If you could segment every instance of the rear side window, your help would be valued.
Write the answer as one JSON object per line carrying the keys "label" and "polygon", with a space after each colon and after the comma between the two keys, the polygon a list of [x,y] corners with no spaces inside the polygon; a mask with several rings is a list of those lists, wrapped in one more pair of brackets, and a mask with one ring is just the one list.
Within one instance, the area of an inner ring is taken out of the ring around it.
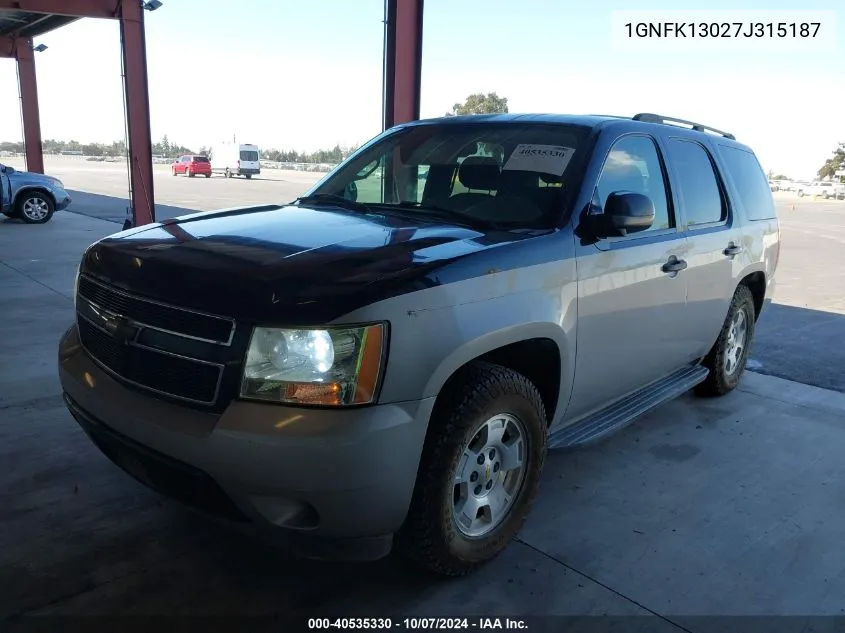
{"label": "rear side window", "polygon": [[685,211],[687,224],[691,226],[721,222],[727,218],[726,208],[714,168],[707,150],[701,145],[692,141],[674,139],[669,142],[669,154],[678,177],[679,190],[682,206]]}
{"label": "rear side window", "polygon": [[250,161],[254,162],[259,160],[259,156],[257,151],[251,150],[240,150],[240,160],[245,161]]}
{"label": "rear side window", "polygon": [[721,146],[720,151],[727,169],[727,174],[738,194],[746,216],[750,220],[762,220],[776,218],[776,212],[770,188],[762,168],[754,154],[738,148],[726,146]]}

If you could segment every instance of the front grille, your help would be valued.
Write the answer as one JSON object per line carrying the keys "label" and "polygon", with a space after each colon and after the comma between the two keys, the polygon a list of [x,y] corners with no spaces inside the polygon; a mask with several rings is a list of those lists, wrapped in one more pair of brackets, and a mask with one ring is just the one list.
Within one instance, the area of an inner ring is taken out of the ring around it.
{"label": "front grille", "polygon": [[126,316],[150,326],[186,336],[223,344],[230,344],[234,328],[234,322],[230,319],[196,312],[167,305],[133,296],[95,281],[85,276],[80,276],[78,293],[105,310],[119,315]]}
{"label": "front grille", "polygon": [[[230,345],[233,337],[234,323],[222,317],[203,315],[136,297],[82,276],[80,280],[77,301],[77,323],[81,342],[88,355],[116,377],[134,387],[160,395],[203,406],[211,406],[217,404],[225,367],[235,351]],[[225,323],[228,331],[221,327]]]}
{"label": "front grille", "polygon": [[64,397],[69,410],[86,433],[100,450],[112,461],[140,482],[159,493],[208,513],[235,521],[246,522],[247,518],[216,482],[206,473],[194,467],[141,445],[106,426],[83,411],[66,393]]}
{"label": "front grille", "polygon": [[214,403],[222,371],[221,367],[167,354],[128,344],[122,344],[83,317],[78,322],[80,337],[83,346],[91,356],[118,376],[139,386],[167,395],[198,402],[210,404]]}

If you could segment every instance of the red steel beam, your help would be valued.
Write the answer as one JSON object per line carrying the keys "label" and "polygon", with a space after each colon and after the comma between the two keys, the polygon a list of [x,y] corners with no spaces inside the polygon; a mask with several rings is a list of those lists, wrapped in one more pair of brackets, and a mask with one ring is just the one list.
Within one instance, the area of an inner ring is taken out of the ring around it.
{"label": "red steel beam", "polygon": [[6,36],[0,38],[0,58],[16,58],[16,42],[14,38]]}
{"label": "red steel beam", "polygon": [[40,121],[34,54],[32,40],[28,39],[17,39],[16,44],[16,52],[23,132],[27,170],[31,172],[44,173],[44,168]]}
{"label": "red steel beam", "polygon": [[131,220],[133,227],[155,222],[151,134],[144,20],[144,12],[140,0],[129,0],[122,3],[119,19],[121,36],[126,110],[125,114],[127,130],[130,171]]}
{"label": "red steel beam", "polygon": [[386,0],[386,19],[385,48],[384,125],[385,129],[401,123],[419,119],[420,111],[421,80],[424,0]]}
{"label": "red steel beam", "polygon": [[75,17],[108,18],[113,18],[117,17],[121,0],[0,0],[0,11],[10,10]]}

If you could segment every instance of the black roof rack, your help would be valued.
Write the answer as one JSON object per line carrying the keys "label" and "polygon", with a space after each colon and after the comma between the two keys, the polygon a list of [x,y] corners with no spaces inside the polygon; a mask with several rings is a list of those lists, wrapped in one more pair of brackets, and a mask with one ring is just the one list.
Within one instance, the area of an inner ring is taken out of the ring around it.
{"label": "black roof rack", "polygon": [[737,140],[733,134],[719,130],[715,128],[698,123],[676,118],[649,113],[640,113],[631,118],[634,120],[651,123],[667,124],[668,123],[678,123],[690,126],[693,130],[701,132],[711,132],[722,136],[731,140]]}

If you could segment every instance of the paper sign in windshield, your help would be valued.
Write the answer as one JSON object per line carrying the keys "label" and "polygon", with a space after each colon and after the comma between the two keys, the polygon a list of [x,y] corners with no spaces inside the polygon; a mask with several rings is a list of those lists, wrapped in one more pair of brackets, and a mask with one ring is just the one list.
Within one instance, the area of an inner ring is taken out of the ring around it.
{"label": "paper sign in windshield", "polygon": [[514,150],[502,170],[509,170],[530,171],[561,176],[564,172],[575,150],[569,147],[548,145],[519,144]]}

